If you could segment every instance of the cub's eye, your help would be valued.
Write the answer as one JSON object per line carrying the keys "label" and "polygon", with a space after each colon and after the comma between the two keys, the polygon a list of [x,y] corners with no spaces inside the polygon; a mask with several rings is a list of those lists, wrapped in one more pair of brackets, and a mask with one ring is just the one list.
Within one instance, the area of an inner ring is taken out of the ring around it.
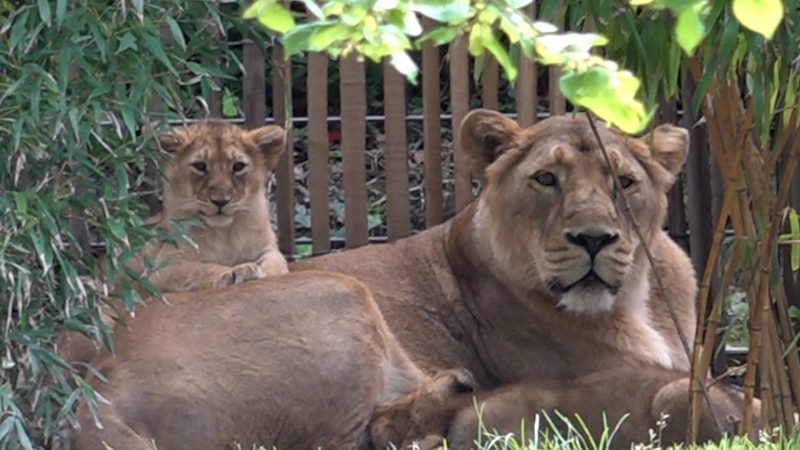
{"label": "cub's eye", "polygon": [[547,171],[543,171],[536,173],[533,177],[534,180],[541,185],[549,187],[555,186],[558,181],[556,175],[551,172]]}
{"label": "cub's eye", "polygon": [[238,173],[242,171],[246,168],[246,164],[243,162],[235,162],[232,167],[232,169],[234,173]]}
{"label": "cub's eye", "polygon": [[203,174],[207,172],[207,166],[205,162],[201,161],[197,161],[192,163],[191,164],[191,165],[194,169]]}
{"label": "cub's eye", "polygon": [[619,176],[619,180],[620,184],[623,189],[626,189],[630,187],[634,184],[634,179],[628,176]]}

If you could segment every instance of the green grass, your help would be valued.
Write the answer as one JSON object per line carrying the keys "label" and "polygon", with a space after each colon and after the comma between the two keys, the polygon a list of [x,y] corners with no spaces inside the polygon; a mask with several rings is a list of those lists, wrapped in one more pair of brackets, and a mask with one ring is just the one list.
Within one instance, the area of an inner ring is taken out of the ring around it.
{"label": "green grass", "polygon": [[[532,436],[526,438],[524,431],[527,427],[522,422],[519,434],[501,434],[487,430],[481,425],[481,438],[476,440],[475,450],[614,450],[614,435],[626,417],[615,424],[607,424],[600,436],[593,436],[589,431],[584,421],[578,416],[571,420],[557,412],[554,418],[546,414],[536,415],[534,419]],[[665,427],[667,418],[665,417],[657,423],[659,430],[650,430],[650,442],[631,445],[631,450],[779,450],[800,449],[800,434],[796,433],[787,437],[780,429],[761,433],[757,443],[743,437],[726,438],[717,443],[707,443],[688,446],[683,445],[661,446],[660,431]],[[450,450],[445,445],[444,450]]]}
{"label": "green grass", "polygon": [[[503,434],[488,430],[482,424],[479,426],[481,435],[476,440],[475,450],[613,450],[615,432],[626,418],[614,425],[608,424],[599,436],[592,436],[581,418],[577,417],[571,420],[557,412],[555,418],[544,414],[535,416],[533,424],[533,436],[526,436],[524,431],[527,427],[522,422],[520,429],[524,430],[518,434],[509,433]],[[761,432],[758,442],[751,442],[748,438],[738,437],[726,438],[717,443],[707,443],[688,446],[683,445],[661,446],[659,430],[650,430],[650,442],[631,445],[631,450],[800,450],[800,433],[796,432],[788,436],[778,428],[770,432]],[[236,442],[235,450],[279,450],[274,447],[270,448],[256,445],[247,448]],[[666,422],[662,419],[657,425],[662,430]],[[448,448],[446,441],[441,450],[462,450]],[[410,450],[420,450],[415,444]],[[393,448],[390,450],[409,450]],[[106,450],[115,450],[107,446]]]}

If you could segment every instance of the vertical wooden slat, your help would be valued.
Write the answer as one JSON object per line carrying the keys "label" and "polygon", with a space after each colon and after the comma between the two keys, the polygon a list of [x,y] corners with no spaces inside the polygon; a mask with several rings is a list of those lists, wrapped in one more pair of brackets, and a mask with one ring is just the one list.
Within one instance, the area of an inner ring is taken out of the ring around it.
{"label": "vertical wooden slat", "polygon": [[[548,73],[548,85],[549,111],[551,115],[565,114],[566,110],[566,103],[564,97],[559,88],[558,81],[561,75],[561,69],[556,66],[550,66]],[[561,30],[564,30],[564,17],[565,9],[563,0],[559,0],[555,10],[555,15],[552,22]]]}
{"label": "vertical wooden slat", "polygon": [[243,87],[244,91],[243,100],[243,105],[245,124],[246,128],[251,129],[263,126],[266,115],[266,98],[264,64],[265,61],[264,54],[260,46],[249,40],[243,43],[243,58],[244,72]]}
{"label": "vertical wooden slat", "polygon": [[[440,74],[438,48],[428,39],[423,43],[422,50],[423,97],[424,181],[426,227],[431,227],[443,222],[443,202],[441,152],[441,122],[440,115],[441,111],[439,78]],[[427,18],[424,23],[426,29],[430,29],[433,23]]]}
{"label": "vertical wooden slat", "polygon": [[328,108],[327,76],[328,68],[328,59],[325,55],[317,53],[310,53],[308,62],[307,91],[309,147],[309,178],[308,182],[310,194],[312,249],[314,254],[327,253],[331,249],[330,240],[329,198],[328,189],[328,157],[329,149],[327,120]]}
{"label": "vertical wooden slat", "polygon": [[[218,77],[213,77],[214,83],[220,88],[217,90],[212,90],[209,96],[208,102],[209,116],[213,118],[222,118],[222,80]],[[211,34],[218,41],[222,35],[222,30],[216,27],[216,22],[211,27]],[[215,10],[219,11],[219,0],[212,0],[213,5]],[[222,44],[226,46],[226,43]],[[262,61],[263,63],[263,56]]]}
{"label": "vertical wooden slat", "polygon": [[[712,209],[709,161],[710,155],[707,135],[704,131],[704,127],[697,127],[693,126],[697,119],[692,113],[690,108],[685,108],[681,124],[690,130],[690,148],[685,165],[687,188],[690,193],[686,207],[687,222],[689,227],[690,255],[697,274],[701,274],[705,272],[706,259],[710,249],[716,217],[712,217],[709,213]],[[695,86],[691,76],[683,76],[682,99],[689,99],[693,97]]]}
{"label": "vertical wooden slat", "polygon": [[367,202],[365,158],[366,126],[366,83],[363,63],[358,62],[354,54],[340,60],[340,90],[342,126],[343,178],[345,197],[345,218],[346,246],[350,248],[366,245],[368,241]]}
{"label": "vertical wooden slat", "polygon": [[461,36],[451,43],[450,50],[450,96],[452,108],[452,119],[454,164],[455,168],[454,173],[455,208],[457,212],[463,209],[472,199],[471,190],[471,183],[468,162],[460,147],[460,137],[459,128],[462,120],[469,110],[469,63],[465,36]]}
{"label": "vertical wooden slat", "polygon": [[386,182],[387,208],[386,216],[388,240],[392,241],[407,236],[411,234],[408,170],[408,157],[406,127],[405,78],[392,67],[388,60],[384,60],[384,94]]}
{"label": "vertical wooden slat", "polygon": [[[538,95],[537,90],[537,70],[536,65],[532,58],[528,58],[521,54],[516,85],[516,99],[517,121],[521,127],[526,127],[532,125],[536,122],[537,116]],[[531,17],[535,18],[535,9],[536,1],[529,6],[529,12]]]}
{"label": "vertical wooden slat", "polygon": [[[294,254],[294,183],[293,171],[294,165],[293,144],[291,140],[291,133],[287,133],[287,149],[275,169],[276,179],[275,195],[278,212],[279,249],[286,255],[290,257]],[[291,75],[290,62],[284,59],[284,55],[281,46],[274,44],[272,58],[272,69],[273,113],[276,124],[285,126],[287,118],[286,109],[286,93],[291,91]]]}
{"label": "vertical wooden slat", "polygon": [[498,110],[499,106],[498,98],[499,82],[499,74],[498,61],[487,52],[484,55],[484,63],[481,87],[482,85],[482,107],[493,110]]}

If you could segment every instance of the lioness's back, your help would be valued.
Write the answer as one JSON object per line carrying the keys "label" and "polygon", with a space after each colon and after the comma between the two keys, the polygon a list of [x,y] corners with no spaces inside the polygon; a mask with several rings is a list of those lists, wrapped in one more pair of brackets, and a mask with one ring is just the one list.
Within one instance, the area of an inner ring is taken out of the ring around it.
{"label": "lioness's back", "polygon": [[319,445],[351,444],[357,440],[374,406],[386,392],[389,366],[398,358],[386,349],[394,344],[368,292],[358,281],[341,275],[307,272],[247,283],[218,291],[203,291],[169,296],[169,304],[152,304],[142,309],[126,329],[116,332],[117,356],[103,354],[94,362],[110,383],[91,382],[113,405],[98,408],[106,430],[93,429],[85,406],[80,413],[84,430],[76,442],[77,449],[98,449],[101,438],[116,448],[145,448],[145,441],[154,440],[160,449],[195,448],[224,448],[237,439],[247,447],[256,444],[286,448],[315,448]]}

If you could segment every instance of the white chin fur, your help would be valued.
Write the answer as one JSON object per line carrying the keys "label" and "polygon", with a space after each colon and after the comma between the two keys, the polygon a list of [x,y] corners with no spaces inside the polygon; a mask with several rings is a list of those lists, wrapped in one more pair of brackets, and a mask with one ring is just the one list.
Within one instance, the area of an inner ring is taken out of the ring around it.
{"label": "white chin fur", "polygon": [[558,306],[563,308],[567,311],[579,314],[592,316],[602,314],[611,311],[615,303],[616,295],[612,295],[605,287],[594,287],[586,288],[578,286],[565,293],[563,293],[559,301]]}
{"label": "white chin fur", "polygon": [[233,222],[233,218],[229,216],[223,215],[212,215],[210,216],[203,216],[203,220],[207,226],[212,227],[225,227],[229,225]]}

